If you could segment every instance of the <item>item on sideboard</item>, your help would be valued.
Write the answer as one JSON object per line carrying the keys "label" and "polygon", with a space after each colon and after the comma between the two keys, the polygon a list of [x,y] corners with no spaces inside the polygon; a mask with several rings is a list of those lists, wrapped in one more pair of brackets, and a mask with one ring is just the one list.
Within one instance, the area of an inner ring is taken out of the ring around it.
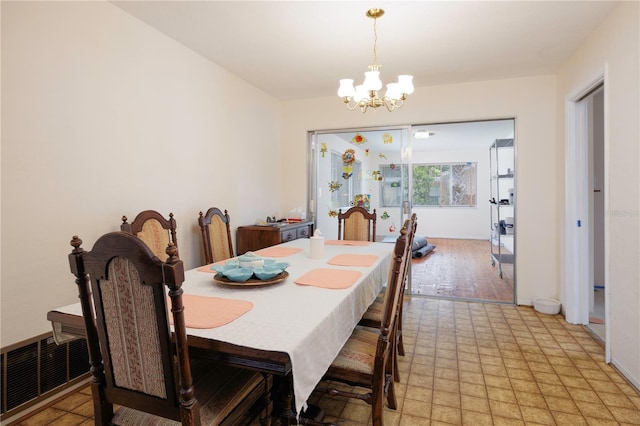
{"label": "item on sideboard", "polygon": [[310,257],[314,259],[319,259],[324,257],[324,245],[325,241],[320,230],[315,230],[314,235],[309,238],[310,242]]}

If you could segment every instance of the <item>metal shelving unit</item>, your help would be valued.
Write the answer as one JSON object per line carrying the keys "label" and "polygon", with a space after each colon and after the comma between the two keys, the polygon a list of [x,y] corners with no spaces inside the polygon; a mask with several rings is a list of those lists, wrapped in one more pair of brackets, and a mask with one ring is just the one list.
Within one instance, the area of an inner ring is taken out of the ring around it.
{"label": "metal shelving unit", "polygon": [[515,188],[514,139],[496,139],[489,149],[490,187],[491,249],[491,266],[497,265],[500,278],[503,278],[503,264],[515,264],[515,246],[514,242],[515,228],[515,193],[513,188]]}

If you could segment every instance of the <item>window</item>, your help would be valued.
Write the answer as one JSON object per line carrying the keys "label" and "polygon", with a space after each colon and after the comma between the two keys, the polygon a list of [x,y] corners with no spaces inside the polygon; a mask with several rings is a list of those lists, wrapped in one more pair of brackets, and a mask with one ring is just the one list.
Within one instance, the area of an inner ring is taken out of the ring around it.
{"label": "window", "polygon": [[466,163],[426,164],[413,165],[413,206],[477,206],[477,163]]}
{"label": "window", "polygon": [[[413,206],[460,206],[475,207],[477,203],[477,163],[414,164],[412,168],[413,194]],[[387,207],[400,206],[403,200],[408,198],[408,169],[406,164],[401,167],[381,164],[380,168],[383,179],[381,187],[381,204]]]}
{"label": "window", "polygon": [[360,185],[362,177],[361,162],[357,160],[352,164],[352,176],[347,179],[344,179],[343,174],[343,169],[342,154],[332,150],[331,155],[331,180],[334,182],[339,182],[341,185],[340,189],[332,192],[331,197],[332,204],[335,209],[353,206],[355,195],[360,194]]}

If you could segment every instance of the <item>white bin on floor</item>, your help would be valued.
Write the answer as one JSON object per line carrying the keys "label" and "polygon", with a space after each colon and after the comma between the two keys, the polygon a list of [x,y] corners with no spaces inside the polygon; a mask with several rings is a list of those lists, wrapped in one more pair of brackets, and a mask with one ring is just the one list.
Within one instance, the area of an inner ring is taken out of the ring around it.
{"label": "white bin on floor", "polygon": [[550,299],[538,298],[534,300],[534,309],[538,312],[545,314],[551,315],[555,315],[559,313],[561,308],[561,302],[554,299]]}

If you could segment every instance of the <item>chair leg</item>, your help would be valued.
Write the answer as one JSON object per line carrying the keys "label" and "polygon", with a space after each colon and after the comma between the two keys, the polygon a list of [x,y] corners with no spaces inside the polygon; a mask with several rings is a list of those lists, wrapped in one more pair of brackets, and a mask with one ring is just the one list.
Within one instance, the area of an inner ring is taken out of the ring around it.
{"label": "chair leg", "polygon": [[398,409],[397,408],[397,400],[395,390],[395,385],[393,377],[390,377],[393,375],[389,375],[388,379],[387,398],[387,403],[388,407],[394,410]]}
{"label": "chair leg", "polygon": [[404,290],[401,295],[401,299],[399,309],[399,314],[397,328],[397,351],[400,356],[405,356],[405,352],[403,343],[402,334],[402,324],[404,299]]}
{"label": "chair leg", "polygon": [[397,402],[395,390],[395,382],[399,381],[397,364],[396,343],[396,337],[394,332],[391,337],[392,346],[390,349],[389,356],[386,361],[382,379],[384,386],[384,395],[386,395],[387,403],[388,407],[395,410],[397,407]]}
{"label": "chair leg", "polygon": [[398,357],[398,351],[394,351],[393,356],[393,380],[396,382],[400,382],[399,368]]}
{"label": "chair leg", "polygon": [[397,312],[396,327],[393,338],[393,348],[391,354],[392,358],[393,372],[393,380],[396,382],[400,382],[398,355],[404,355],[404,349],[402,349],[402,354],[400,349],[401,339],[401,329],[402,307],[402,303],[401,303]]}
{"label": "chair leg", "polygon": [[384,389],[374,389],[371,402],[372,410],[372,422],[373,426],[383,426],[383,413]]}

